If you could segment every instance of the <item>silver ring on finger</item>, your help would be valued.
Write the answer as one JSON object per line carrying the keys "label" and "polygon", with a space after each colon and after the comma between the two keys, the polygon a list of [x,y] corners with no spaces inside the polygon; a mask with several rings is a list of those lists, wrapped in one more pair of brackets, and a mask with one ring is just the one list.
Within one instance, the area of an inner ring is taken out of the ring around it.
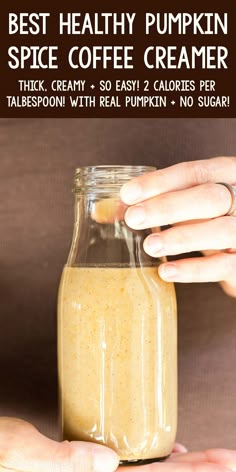
{"label": "silver ring on finger", "polygon": [[231,185],[227,183],[223,182],[218,182],[216,183],[225,186],[229,191],[230,192],[232,201],[231,206],[229,210],[226,214],[225,216],[236,216],[236,188],[235,188]]}

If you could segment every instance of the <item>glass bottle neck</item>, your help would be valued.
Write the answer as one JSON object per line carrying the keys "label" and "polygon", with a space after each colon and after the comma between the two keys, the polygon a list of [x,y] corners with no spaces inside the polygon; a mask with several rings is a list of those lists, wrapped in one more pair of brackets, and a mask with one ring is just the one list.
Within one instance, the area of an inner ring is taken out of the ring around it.
{"label": "glass bottle neck", "polygon": [[118,165],[114,166],[106,165],[101,166],[91,166],[79,168],[75,172],[74,191],[76,193],[94,193],[101,195],[104,193],[119,193],[120,189],[124,183],[128,182],[131,179],[139,176],[145,173],[153,171],[157,168],[149,166],[124,166]]}
{"label": "glass bottle neck", "polygon": [[68,266],[89,266],[130,267],[157,264],[157,260],[147,255],[143,249],[143,243],[145,238],[150,232],[150,230],[135,231],[130,229],[126,224],[124,220],[124,216],[126,208],[119,198],[119,194],[112,194],[112,197],[103,193],[102,198],[87,193],[82,195],[78,194],[75,195],[75,220],[73,237],[68,262]]}
{"label": "glass bottle neck", "polygon": [[76,170],[74,191],[75,195],[75,218],[74,231],[72,243],[68,261],[68,265],[95,266],[131,266],[152,265],[158,262],[147,255],[143,249],[143,242],[145,238],[150,232],[150,230],[140,231],[133,231],[126,225],[124,216],[127,207],[120,199],[120,189],[123,184],[133,178],[148,172],[154,171],[155,167],[141,166],[93,166],[81,168]]}

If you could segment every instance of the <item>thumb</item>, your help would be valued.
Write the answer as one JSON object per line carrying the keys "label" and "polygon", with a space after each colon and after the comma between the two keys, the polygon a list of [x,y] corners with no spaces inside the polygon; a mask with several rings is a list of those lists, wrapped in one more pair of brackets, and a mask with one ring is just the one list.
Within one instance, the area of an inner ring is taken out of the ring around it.
{"label": "thumb", "polygon": [[6,468],[17,471],[32,472],[114,472],[119,465],[119,459],[116,453],[112,450],[104,446],[93,443],[70,441],[59,442],[51,440],[43,435],[33,426],[25,421],[9,418],[0,418],[0,472],[5,472]]}
{"label": "thumb", "polygon": [[[57,449],[52,466],[52,472],[75,472],[114,472],[117,468],[119,464],[119,459],[116,453],[110,449],[104,446],[92,443],[84,442],[75,442],[77,441],[70,442],[66,441],[62,443],[57,443],[56,448]],[[40,463],[40,467],[34,468],[33,472],[44,472]],[[45,468],[45,472],[51,472],[47,465]]]}

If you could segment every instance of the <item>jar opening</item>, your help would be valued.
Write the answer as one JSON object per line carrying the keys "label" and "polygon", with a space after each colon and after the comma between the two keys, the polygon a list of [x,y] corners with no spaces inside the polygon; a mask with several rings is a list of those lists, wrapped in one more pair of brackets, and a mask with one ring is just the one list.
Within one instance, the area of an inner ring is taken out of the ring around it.
{"label": "jar opening", "polygon": [[101,165],[97,166],[90,166],[78,168],[76,169],[74,183],[74,189],[73,189],[75,193],[82,193],[86,191],[96,190],[97,191],[104,189],[112,191],[116,191],[126,182],[135,177],[137,177],[145,173],[155,171],[156,167],[141,165]]}

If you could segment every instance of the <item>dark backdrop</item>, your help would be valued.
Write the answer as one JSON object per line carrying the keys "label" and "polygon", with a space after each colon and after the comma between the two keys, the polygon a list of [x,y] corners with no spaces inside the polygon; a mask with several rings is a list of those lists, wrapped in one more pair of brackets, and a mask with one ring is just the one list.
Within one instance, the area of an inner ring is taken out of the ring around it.
{"label": "dark backdrop", "polygon": [[[101,120],[97,119],[54,120],[53,119],[0,120],[0,304],[1,308],[0,331],[0,366],[1,372],[0,415],[18,416],[32,421],[47,435],[57,438],[56,330],[56,301],[58,284],[63,265],[67,257],[71,238],[73,221],[73,197],[71,191],[74,169],[81,165],[110,163],[125,164],[145,163],[162,167],[185,160],[202,159],[219,155],[236,155],[236,120],[130,119]],[[179,312],[179,430],[178,439],[192,449],[215,446],[235,448],[236,424],[236,375],[235,370],[236,348],[236,300],[225,295],[217,284],[177,285]]]}

